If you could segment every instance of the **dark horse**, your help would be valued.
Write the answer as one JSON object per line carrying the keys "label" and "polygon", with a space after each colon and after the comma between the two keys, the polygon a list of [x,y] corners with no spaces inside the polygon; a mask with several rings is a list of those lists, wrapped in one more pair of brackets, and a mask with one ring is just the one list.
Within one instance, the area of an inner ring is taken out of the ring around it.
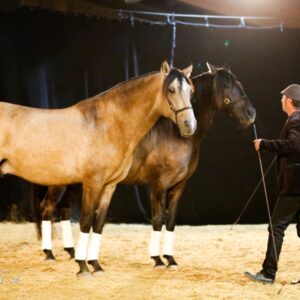
{"label": "dark horse", "polygon": [[131,165],[135,148],[142,139],[162,115],[171,119],[178,125],[182,136],[190,136],[196,131],[196,120],[192,109],[190,100],[193,88],[189,78],[193,66],[182,71],[171,68],[166,62],[162,64],[160,72],[150,73],[120,84],[103,93],[64,109],[39,109],[26,107],[3,102],[0,103],[0,172],[4,174],[12,174],[23,178],[31,182],[44,185],[67,185],[77,183],[82,183],[83,190],[80,221],[80,233],[75,253],[75,257],[80,267],[79,275],[89,274],[86,259],[94,268],[95,272],[102,270],[98,262],[98,256],[101,236],[108,207],[117,183],[121,181],[126,177]]}
{"label": "dark horse", "polygon": [[[179,199],[185,187],[187,181],[197,168],[201,140],[212,122],[215,111],[222,110],[237,118],[242,125],[247,126],[255,121],[255,110],[246,95],[241,84],[227,66],[218,69],[208,63],[209,71],[193,78],[192,81],[195,88],[193,108],[196,115],[198,127],[195,135],[191,138],[182,138],[174,124],[165,118],[161,118],[153,128],[139,144],[134,153],[134,158],[129,173],[122,183],[129,184],[149,185],[151,192],[152,222],[153,230],[151,236],[149,256],[154,259],[156,267],[165,265],[160,256],[160,237],[164,219],[166,228],[162,253],[170,267],[178,265],[173,256],[173,235],[175,227],[175,220]],[[43,220],[51,220],[55,206],[66,190],[66,186],[53,186],[48,188],[46,196],[41,205],[41,215]],[[66,197],[65,202],[61,200],[63,225],[68,223],[71,215],[70,202],[70,197]],[[72,255],[72,242],[65,243],[65,249]],[[67,193],[72,194],[77,187],[68,187]],[[53,258],[52,251],[45,251],[48,259]],[[67,236],[66,231],[63,227],[63,233]],[[98,154],[101,158],[101,148]]]}

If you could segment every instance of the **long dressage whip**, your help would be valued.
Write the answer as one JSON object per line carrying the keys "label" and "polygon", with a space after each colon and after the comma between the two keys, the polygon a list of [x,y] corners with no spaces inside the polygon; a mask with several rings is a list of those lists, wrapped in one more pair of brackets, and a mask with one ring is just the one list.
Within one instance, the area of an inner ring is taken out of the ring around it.
{"label": "long dressage whip", "polygon": [[[264,190],[265,197],[267,209],[268,214],[269,222],[270,229],[273,242],[274,252],[276,260],[277,264],[278,263],[278,259],[277,252],[275,244],[274,234],[273,227],[272,223],[270,210],[269,203],[266,186],[264,174],[262,162],[260,151],[257,151],[258,155],[259,162],[262,179],[262,182]],[[257,139],[257,134],[256,127],[255,123],[253,123],[253,127],[254,135],[255,139]]]}

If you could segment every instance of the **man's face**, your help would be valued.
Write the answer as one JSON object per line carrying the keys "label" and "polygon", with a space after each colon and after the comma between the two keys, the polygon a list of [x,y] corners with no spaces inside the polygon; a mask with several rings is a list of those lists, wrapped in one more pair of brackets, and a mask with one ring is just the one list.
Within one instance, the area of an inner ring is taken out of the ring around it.
{"label": "man's face", "polygon": [[287,97],[284,95],[283,94],[281,100],[282,110],[287,113]]}

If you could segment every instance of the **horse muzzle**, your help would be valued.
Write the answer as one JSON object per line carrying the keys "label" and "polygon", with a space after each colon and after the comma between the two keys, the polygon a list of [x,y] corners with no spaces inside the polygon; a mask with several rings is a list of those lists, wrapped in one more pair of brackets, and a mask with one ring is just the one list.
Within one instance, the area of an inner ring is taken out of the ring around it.
{"label": "horse muzzle", "polygon": [[192,109],[190,109],[182,111],[176,115],[176,121],[178,126],[180,130],[180,132],[183,137],[187,137],[191,136],[195,133],[197,126],[197,122]]}

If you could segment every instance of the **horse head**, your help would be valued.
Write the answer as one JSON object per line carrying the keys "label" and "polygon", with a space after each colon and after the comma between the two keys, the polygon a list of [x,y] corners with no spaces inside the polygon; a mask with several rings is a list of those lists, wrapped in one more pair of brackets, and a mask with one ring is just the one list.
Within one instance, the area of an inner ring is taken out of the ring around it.
{"label": "horse head", "polygon": [[166,110],[165,108],[164,116],[172,119],[177,125],[179,129],[182,136],[185,137],[193,135],[195,131],[197,126],[197,122],[192,108],[191,101],[191,96],[194,90],[190,77],[192,70],[192,65],[182,70],[175,68],[171,68],[167,62],[163,62],[160,71],[164,78],[163,89],[163,95],[167,100],[168,106]]}
{"label": "horse head", "polygon": [[245,126],[249,126],[251,124],[255,121],[256,113],[254,108],[249,99],[244,91],[242,84],[238,81],[235,75],[231,72],[228,64],[224,65],[222,68],[218,68],[208,63],[207,64],[210,73],[213,77],[213,91],[215,98],[217,109],[225,111],[239,120],[240,123]]}

